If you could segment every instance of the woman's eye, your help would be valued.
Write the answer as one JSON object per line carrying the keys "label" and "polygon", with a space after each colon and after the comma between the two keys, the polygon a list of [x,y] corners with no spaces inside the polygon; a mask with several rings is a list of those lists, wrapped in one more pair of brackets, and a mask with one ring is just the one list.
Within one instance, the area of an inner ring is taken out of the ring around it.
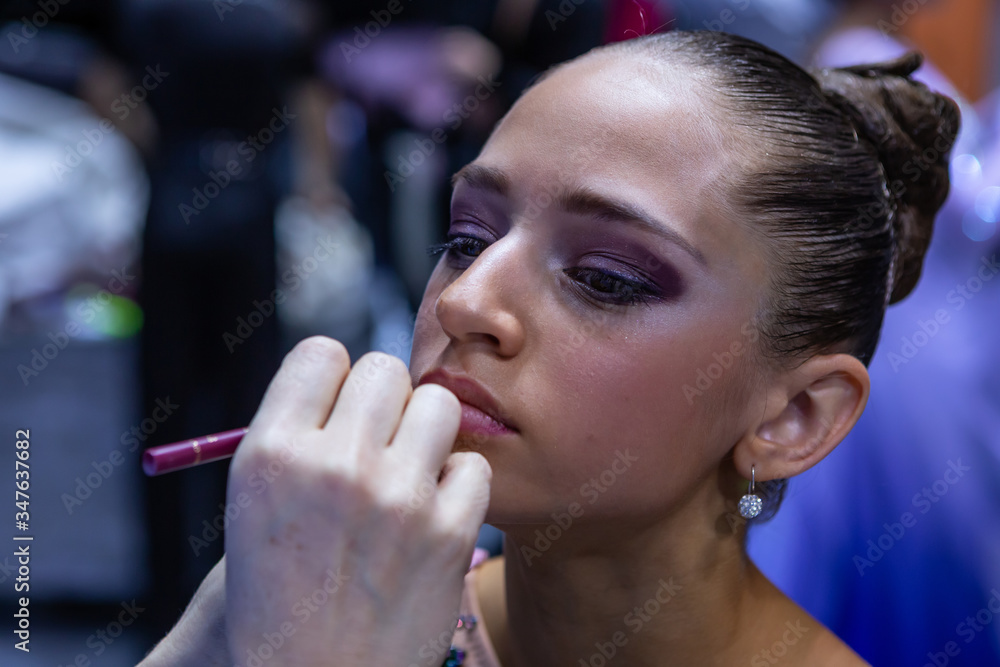
{"label": "woman's eye", "polygon": [[[603,270],[581,267],[574,267],[564,270],[565,274],[577,282],[589,297],[602,302],[615,305],[628,305],[648,302],[659,295],[657,288],[643,282]],[[453,234],[449,234],[445,242],[434,244],[428,247],[428,254],[434,256],[447,251],[447,257],[456,263],[471,262],[489,246],[489,242],[472,236]]]}
{"label": "woman's eye", "polygon": [[579,283],[592,297],[608,303],[620,305],[627,305],[647,302],[656,297],[656,290],[648,285],[616,274],[601,270],[578,267],[564,270],[566,274]]}
{"label": "woman's eye", "polygon": [[435,256],[442,252],[447,251],[449,257],[457,259],[467,258],[472,260],[479,255],[485,249],[488,244],[487,242],[472,236],[457,235],[449,234],[445,242],[431,245],[427,249],[429,255]]}

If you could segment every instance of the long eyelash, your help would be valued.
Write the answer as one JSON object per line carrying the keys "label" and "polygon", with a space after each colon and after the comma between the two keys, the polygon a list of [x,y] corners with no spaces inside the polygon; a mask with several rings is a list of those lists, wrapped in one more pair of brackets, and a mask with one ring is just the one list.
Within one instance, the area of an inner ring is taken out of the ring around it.
{"label": "long eyelash", "polygon": [[429,256],[433,257],[439,254],[452,248],[453,244],[449,241],[441,243],[435,243],[428,246],[426,250]]}
{"label": "long eyelash", "polygon": [[454,236],[449,238],[443,243],[433,243],[427,247],[427,254],[433,257],[446,251],[451,252],[473,245],[484,242],[470,236]]}

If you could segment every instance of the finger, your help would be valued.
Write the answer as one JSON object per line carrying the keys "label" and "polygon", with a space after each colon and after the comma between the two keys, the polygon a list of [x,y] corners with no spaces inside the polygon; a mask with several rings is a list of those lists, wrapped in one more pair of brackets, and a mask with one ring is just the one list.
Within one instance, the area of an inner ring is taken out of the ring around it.
{"label": "finger", "polygon": [[477,452],[457,452],[451,454],[445,462],[435,501],[436,522],[442,526],[449,526],[476,534],[484,521],[489,504],[492,470],[487,460]]}
{"label": "finger", "polygon": [[412,382],[409,372],[401,359],[382,352],[369,352],[360,358],[346,379],[324,429],[328,433],[335,435],[338,455],[368,447],[383,449],[391,440],[398,426],[405,406],[412,392]]}
{"label": "finger", "polygon": [[426,384],[415,388],[407,404],[398,428],[388,450],[390,454],[403,462],[403,468],[412,475],[411,479],[429,477],[436,481],[441,470],[453,447],[461,421],[461,404],[455,395],[444,387],[434,384]]}
{"label": "finger", "polygon": [[344,345],[337,340],[321,336],[314,336],[302,340],[285,356],[278,371],[270,383],[259,407],[251,423],[251,429],[266,432],[299,432],[319,428],[325,423],[342,385],[350,369],[350,357]]}

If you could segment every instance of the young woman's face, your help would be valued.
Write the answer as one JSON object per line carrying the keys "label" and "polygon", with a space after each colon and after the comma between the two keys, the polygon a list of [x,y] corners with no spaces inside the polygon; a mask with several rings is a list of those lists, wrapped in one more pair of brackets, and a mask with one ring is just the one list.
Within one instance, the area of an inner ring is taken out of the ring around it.
{"label": "young woman's face", "polygon": [[479,451],[490,462],[494,475],[488,522],[498,525],[553,522],[551,515],[578,506],[575,520],[661,516],[706,486],[721,459],[756,418],[747,408],[748,378],[736,369],[747,361],[758,336],[753,320],[768,271],[758,244],[724,205],[723,175],[735,167],[725,129],[708,117],[704,94],[687,72],[602,52],[568,64],[525,93],[498,126],[476,160],[459,172],[452,199],[449,234],[463,239],[438,261],[418,311],[410,367],[414,384],[437,368],[473,379],[491,393],[514,431],[497,436],[461,431],[455,449]]}

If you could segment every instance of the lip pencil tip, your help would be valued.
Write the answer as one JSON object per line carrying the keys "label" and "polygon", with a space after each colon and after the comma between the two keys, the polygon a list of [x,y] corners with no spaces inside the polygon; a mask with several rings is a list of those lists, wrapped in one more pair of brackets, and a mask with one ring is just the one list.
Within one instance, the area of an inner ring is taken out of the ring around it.
{"label": "lip pencil tip", "polygon": [[148,476],[155,476],[157,473],[157,468],[155,458],[148,449],[143,453],[142,460],[142,466],[144,473]]}

